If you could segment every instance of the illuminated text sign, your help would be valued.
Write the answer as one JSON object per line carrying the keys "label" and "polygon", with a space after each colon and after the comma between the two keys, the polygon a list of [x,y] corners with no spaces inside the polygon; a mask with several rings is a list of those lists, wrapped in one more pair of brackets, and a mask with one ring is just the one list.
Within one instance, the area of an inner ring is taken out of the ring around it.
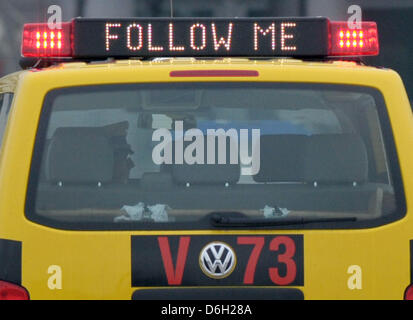
{"label": "illuminated text sign", "polygon": [[258,18],[232,19],[182,18],[170,19],[164,18],[150,19],[146,18],[138,19],[82,19],[74,19],[74,55],[80,57],[116,57],[139,56],[144,57],[189,56],[313,56],[324,56],[328,51],[328,20],[324,18]]}

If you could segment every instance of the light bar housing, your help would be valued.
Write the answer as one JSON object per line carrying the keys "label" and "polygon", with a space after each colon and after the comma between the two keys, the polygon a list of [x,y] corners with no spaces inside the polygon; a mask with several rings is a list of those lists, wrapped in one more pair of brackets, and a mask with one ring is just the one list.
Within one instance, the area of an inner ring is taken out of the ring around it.
{"label": "light bar housing", "polygon": [[322,58],[327,57],[373,55],[377,55],[379,50],[376,22],[361,22],[361,29],[350,29],[346,22],[332,22],[325,17],[289,18],[134,18],[104,19],[76,18],[69,22],[63,23],[61,29],[49,29],[48,24],[25,24],[23,32],[22,57],[55,58],[70,57],[76,59],[94,59],[140,57],[144,58],[167,57],[295,57],[303,58],[308,57]]}

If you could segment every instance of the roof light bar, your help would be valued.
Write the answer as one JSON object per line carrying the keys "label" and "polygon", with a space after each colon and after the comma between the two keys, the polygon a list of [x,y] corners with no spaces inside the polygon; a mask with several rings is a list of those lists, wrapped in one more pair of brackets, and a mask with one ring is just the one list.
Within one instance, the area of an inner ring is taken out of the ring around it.
{"label": "roof light bar", "polygon": [[104,19],[76,18],[70,22],[63,23],[61,29],[49,29],[47,23],[33,24],[25,24],[23,32],[22,55],[26,57],[51,58],[70,57],[80,59],[91,59],[141,57],[146,58],[159,57],[313,57],[378,55],[379,48],[376,22],[361,22],[361,29],[350,29],[346,22],[332,22],[323,17],[289,18],[131,18]]}

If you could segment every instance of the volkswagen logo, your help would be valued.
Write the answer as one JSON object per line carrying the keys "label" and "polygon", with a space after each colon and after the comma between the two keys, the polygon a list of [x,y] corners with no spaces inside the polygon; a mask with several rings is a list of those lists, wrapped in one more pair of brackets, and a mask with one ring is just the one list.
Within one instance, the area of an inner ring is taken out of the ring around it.
{"label": "volkswagen logo", "polygon": [[218,279],[224,278],[230,275],[234,269],[236,265],[236,256],[234,250],[227,244],[223,242],[211,242],[204,247],[200,252],[199,261],[201,269],[207,276],[211,278]]}

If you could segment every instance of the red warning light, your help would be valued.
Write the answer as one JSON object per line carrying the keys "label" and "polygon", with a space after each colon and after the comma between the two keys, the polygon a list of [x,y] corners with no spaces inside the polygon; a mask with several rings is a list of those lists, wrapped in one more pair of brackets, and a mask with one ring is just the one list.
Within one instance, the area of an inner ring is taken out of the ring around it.
{"label": "red warning light", "polygon": [[350,29],[347,22],[330,22],[330,39],[331,39],[329,56],[348,56],[371,55],[378,55],[379,49],[377,27],[376,22],[361,22],[361,29]]}
{"label": "red warning light", "polygon": [[62,23],[62,29],[50,29],[47,23],[25,24],[23,31],[22,56],[27,57],[69,57],[72,55],[71,38],[71,23]]}

